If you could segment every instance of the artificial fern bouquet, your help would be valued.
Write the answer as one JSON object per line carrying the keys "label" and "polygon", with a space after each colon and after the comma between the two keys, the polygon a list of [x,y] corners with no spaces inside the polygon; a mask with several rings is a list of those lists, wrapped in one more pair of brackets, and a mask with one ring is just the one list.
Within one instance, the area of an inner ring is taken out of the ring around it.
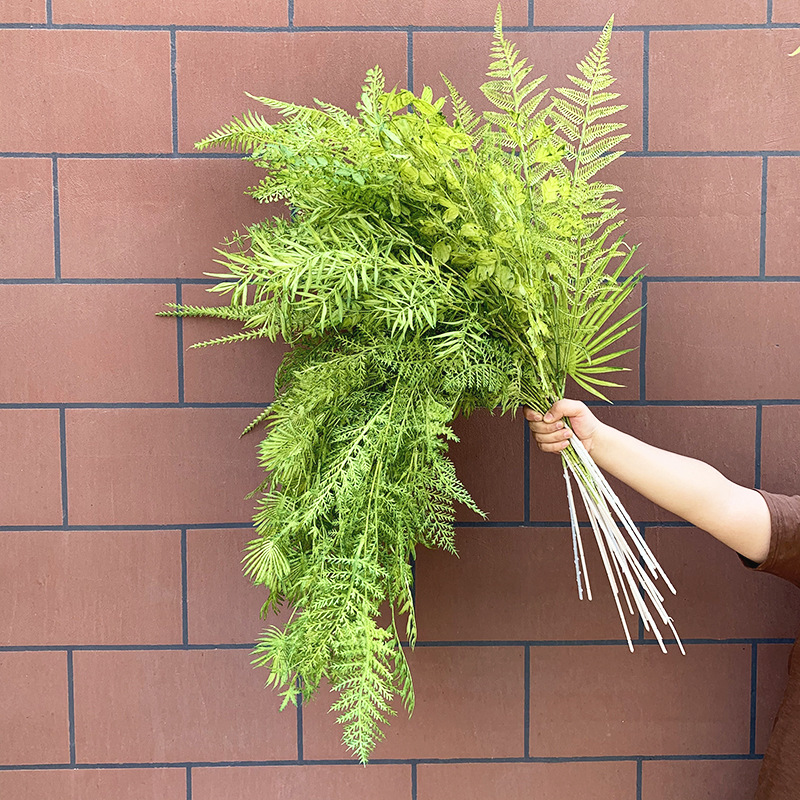
{"label": "artificial fern bouquet", "polygon": [[[267,427],[258,453],[267,478],[257,492],[256,537],[244,559],[247,574],[270,589],[265,613],[287,603],[294,611],[283,629],[269,628],[256,646],[256,662],[270,667],[269,683],[283,688],[286,703],[312,695],[325,679],[338,695],[333,707],[344,726],[343,741],[364,762],[381,736],[396,694],[410,711],[415,700],[404,648],[416,642],[411,568],[417,545],[454,550],[454,502],[480,512],[459,480],[447,454],[454,418],[478,408],[513,410],[524,403],[542,412],[563,395],[567,377],[599,397],[619,353],[607,350],[631,328],[633,314],[615,314],[640,277],[626,268],[633,252],[621,239],[617,187],[594,180],[596,173],[619,156],[622,123],[604,121],[619,111],[607,62],[611,22],[579,68],[581,75],[551,98],[503,32],[498,8],[487,81],[480,89],[496,110],[477,114],[445,77],[451,109],[426,87],[419,98],[407,90],[386,90],[380,68],[369,70],[355,117],[322,101],[310,108],[258,97],[285,119],[270,125],[255,113],[235,120],[197,145],[202,148],[220,144],[244,151],[267,175],[250,193],[261,201],[284,200],[293,213],[255,224],[220,251],[228,271],[211,291],[231,294],[229,307],[176,307],[169,313],[240,320],[244,331],[217,341],[281,337],[292,346],[276,377],[276,401],[250,425]],[[579,590],[591,594],[573,496],[581,495],[631,644],[622,606],[639,613],[664,646],[655,619],[673,629],[653,580],[663,573],[609,486],[576,437],[563,458]]]}

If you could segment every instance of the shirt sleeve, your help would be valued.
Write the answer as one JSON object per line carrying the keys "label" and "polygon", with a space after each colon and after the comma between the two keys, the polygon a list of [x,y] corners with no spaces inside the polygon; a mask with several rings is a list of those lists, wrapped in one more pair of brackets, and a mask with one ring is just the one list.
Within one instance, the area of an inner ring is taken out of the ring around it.
{"label": "shirt sleeve", "polygon": [[767,557],[763,563],[759,564],[740,556],[744,564],[750,568],[779,576],[800,587],[800,495],[790,496],[774,494],[759,490],[769,509],[771,524],[770,546]]}

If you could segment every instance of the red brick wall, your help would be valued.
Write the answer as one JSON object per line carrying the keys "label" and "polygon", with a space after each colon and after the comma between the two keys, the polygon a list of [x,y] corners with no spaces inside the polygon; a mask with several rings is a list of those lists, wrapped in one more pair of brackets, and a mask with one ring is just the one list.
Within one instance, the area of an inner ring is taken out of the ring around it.
{"label": "red brick wall", "polygon": [[[258,482],[253,439],[236,436],[266,400],[281,350],[260,344],[189,352],[187,345],[225,329],[208,321],[174,321],[153,316],[164,301],[203,302],[215,244],[261,211],[241,193],[257,173],[229,154],[194,154],[192,143],[249,106],[243,91],[304,101],[318,96],[353,108],[364,70],[380,61],[391,83],[437,86],[441,69],[472,98],[485,68],[495,0],[390,2],[289,0],[3,0],[0,12],[0,560],[0,797],[30,800],[232,800],[257,798],[379,800],[520,799],[645,800],[749,798],[785,678],[787,654],[800,616],[800,595],[776,579],[747,574],[732,553],[629,492],[624,498],[680,591],[670,607],[689,653],[663,655],[641,631],[635,654],[628,653],[606,591],[588,605],[576,597],[563,489],[555,460],[533,451],[522,421],[477,416],[460,424],[456,464],[491,522],[464,516],[459,526],[460,560],[426,551],[416,565],[420,644],[412,657],[419,704],[412,721],[398,717],[366,770],[349,762],[324,698],[298,711],[278,712],[278,700],[248,663],[262,597],[241,576],[237,560],[250,533],[248,491]],[[800,266],[800,61],[786,56],[800,44],[798,0],[573,0],[505,0],[505,23],[539,68],[559,83],[614,10],[613,66],[628,107],[629,155],[613,166],[647,273],[641,298],[646,304],[627,383],[602,417],[656,444],[709,460],[739,482],[796,492],[800,445]]]}

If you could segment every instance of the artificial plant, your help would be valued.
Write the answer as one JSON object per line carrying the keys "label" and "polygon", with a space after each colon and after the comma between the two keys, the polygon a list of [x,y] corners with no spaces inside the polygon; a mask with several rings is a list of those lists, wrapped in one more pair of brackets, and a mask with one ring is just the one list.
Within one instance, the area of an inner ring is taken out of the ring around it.
{"label": "artificial plant", "polygon": [[[344,725],[343,742],[365,762],[400,696],[410,713],[415,697],[404,648],[416,642],[412,564],[418,544],[454,551],[454,502],[481,513],[460,481],[447,454],[454,418],[478,408],[512,410],[525,403],[542,412],[563,395],[567,377],[600,398],[621,352],[607,350],[631,329],[635,312],[615,315],[640,278],[628,265],[634,250],[623,242],[616,186],[594,180],[597,173],[620,155],[623,123],[607,120],[626,106],[616,105],[608,63],[611,20],[567,87],[551,96],[514,45],[505,39],[498,8],[487,81],[480,89],[496,110],[476,113],[445,76],[452,122],[444,114],[445,99],[386,87],[379,67],[369,70],[355,116],[325,102],[309,107],[257,97],[285,119],[275,125],[250,112],[198,143],[199,149],[222,145],[245,152],[267,175],[249,192],[260,201],[285,201],[292,218],[272,217],[236,235],[219,251],[227,271],[210,291],[230,294],[230,306],[202,308],[178,305],[169,313],[238,320],[243,331],[205,344],[281,337],[292,346],[276,376],[276,399],[247,429],[267,428],[258,453],[267,477],[257,491],[256,535],[243,559],[248,576],[270,588],[264,614],[287,603],[293,611],[284,628],[270,627],[256,645],[256,663],[270,667],[268,683],[282,688],[286,703],[312,695],[326,679],[338,696],[332,707]],[[587,508],[624,624],[619,591],[659,633],[636,583],[650,596],[663,623],[670,624],[644,563],[655,577],[659,567],[585,451],[574,438],[564,458],[579,587],[586,570],[569,475],[573,476]],[[632,547],[611,517],[611,508],[620,513]]]}

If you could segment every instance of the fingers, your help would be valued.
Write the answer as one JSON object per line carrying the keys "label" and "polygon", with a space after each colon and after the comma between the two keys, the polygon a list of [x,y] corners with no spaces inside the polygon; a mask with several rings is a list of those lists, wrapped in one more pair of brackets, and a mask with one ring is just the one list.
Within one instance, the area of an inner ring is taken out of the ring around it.
{"label": "fingers", "polygon": [[531,428],[534,433],[534,437],[540,450],[547,452],[558,452],[564,449],[568,444],[568,440],[572,435],[572,431],[568,428],[564,426],[563,422],[559,421],[548,425],[547,423],[532,424]]}

